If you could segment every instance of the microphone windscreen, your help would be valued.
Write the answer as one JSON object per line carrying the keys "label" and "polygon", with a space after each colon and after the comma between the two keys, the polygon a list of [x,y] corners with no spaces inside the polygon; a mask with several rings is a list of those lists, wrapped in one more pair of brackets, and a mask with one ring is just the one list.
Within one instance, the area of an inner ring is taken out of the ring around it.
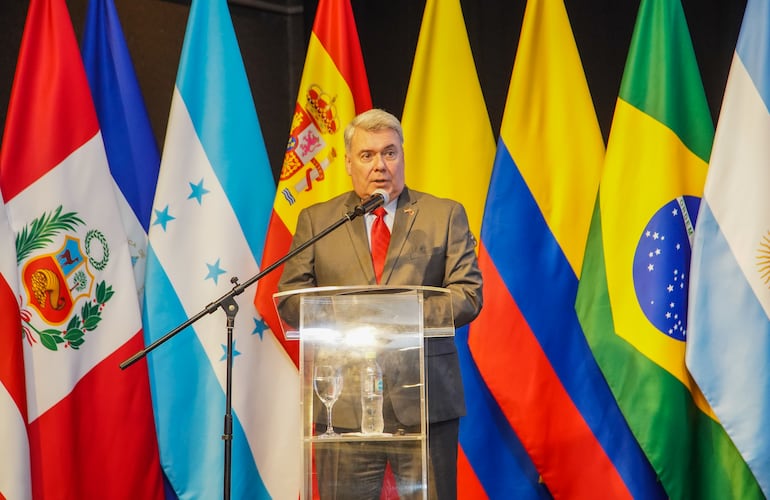
{"label": "microphone windscreen", "polygon": [[372,196],[379,194],[383,197],[383,206],[388,204],[389,200],[389,196],[387,191],[381,188],[377,188],[372,194]]}

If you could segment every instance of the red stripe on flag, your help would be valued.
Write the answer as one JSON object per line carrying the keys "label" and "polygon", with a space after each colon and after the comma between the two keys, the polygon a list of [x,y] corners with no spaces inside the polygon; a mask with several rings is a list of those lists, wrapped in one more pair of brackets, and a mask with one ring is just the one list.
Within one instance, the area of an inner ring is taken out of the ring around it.
{"label": "red stripe on flag", "polygon": [[457,488],[458,499],[475,499],[479,500],[488,498],[488,497],[476,475],[470,463],[461,446],[458,448],[457,474],[458,481]]}
{"label": "red stripe on flag", "polygon": [[[6,203],[62,161],[97,133],[99,128],[78,46],[64,1],[31,1],[19,55],[7,116],[0,160],[0,183]],[[40,137],[40,141],[29,141],[30,137]]]}
{"label": "red stripe on flag", "polygon": [[0,380],[14,401],[25,421],[27,420],[27,414],[26,393],[24,379],[24,369],[21,322],[18,305],[14,293],[8,285],[4,278],[0,274]]}
{"label": "red stripe on flag", "polygon": [[106,358],[80,380],[70,394],[30,424],[29,428],[34,498],[163,498],[162,477],[155,440],[146,437],[155,435],[155,426],[149,408],[151,403],[146,361],[142,360],[125,371],[120,370],[118,364],[144,347],[141,331],[118,350]]}
{"label": "red stripe on flag", "polygon": [[[372,108],[367,76],[363,64],[363,60],[355,21],[349,2],[333,1],[321,1],[318,6],[316,14],[316,21],[313,27],[313,32],[322,44],[350,89],[355,101],[356,114]],[[346,29],[340,29],[341,23]]]}
{"label": "red stripe on flag", "polygon": [[[254,303],[263,319],[271,329],[276,337],[293,361],[295,366],[299,367],[298,363],[299,353],[299,343],[295,341],[287,341],[283,334],[280,320],[274,306],[272,295],[277,289],[281,274],[283,270],[283,264],[271,272],[265,275],[258,283]],[[268,228],[269,240],[263,251],[262,264],[262,270],[276,262],[285,255],[290,247],[292,236],[278,214],[273,210]]]}
{"label": "red stripe on flag", "polygon": [[591,431],[580,412],[573,403],[514,300],[510,295],[495,266],[482,245],[479,254],[479,263],[484,274],[484,309],[470,327],[469,347],[481,374],[493,395],[541,474],[546,485],[555,497],[576,498],[595,498],[597,485],[602,485],[602,495],[608,498],[631,498],[630,493],[611,461]]}

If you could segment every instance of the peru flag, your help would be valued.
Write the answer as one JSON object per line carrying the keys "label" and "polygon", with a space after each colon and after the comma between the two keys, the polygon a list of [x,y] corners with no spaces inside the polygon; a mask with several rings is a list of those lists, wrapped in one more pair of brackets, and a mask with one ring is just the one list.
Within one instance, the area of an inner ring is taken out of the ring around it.
{"label": "peru flag", "polygon": [[26,382],[32,497],[39,498],[162,498],[162,486],[146,366],[139,363],[123,373],[117,365],[143,347],[141,322],[126,235],[122,226],[99,127],[75,36],[64,0],[31,0],[15,75],[0,158],[0,188],[6,200],[9,222],[15,235]]}

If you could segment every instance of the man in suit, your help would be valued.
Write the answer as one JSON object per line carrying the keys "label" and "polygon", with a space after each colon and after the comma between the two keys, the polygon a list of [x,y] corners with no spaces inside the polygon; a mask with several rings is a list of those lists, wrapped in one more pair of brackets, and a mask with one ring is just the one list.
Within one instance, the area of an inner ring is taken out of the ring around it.
{"label": "man in suit", "polygon": [[[480,312],[482,305],[482,279],[475,252],[476,241],[470,231],[465,210],[460,203],[409,189],[405,186],[405,162],[401,124],[395,116],[380,109],[373,109],[356,116],[344,131],[346,170],[352,181],[352,191],[302,210],[299,216],[292,249],[305,242],[351,211],[378,188],[388,193],[384,219],[390,233],[384,264],[377,272],[370,249],[370,233],[377,217],[371,214],[358,218],[328,234],[286,263],[279,285],[280,291],[321,286],[364,285],[386,285],[442,287],[449,290],[455,327],[460,327],[472,321]],[[456,471],[459,419],[466,411],[457,351],[452,337],[426,338],[424,351],[428,399],[430,492],[441,500],[456,498]],[[333,474],[356,474],[358,487],[354,498],[378,498],[385,467],[382,455],[367,457],[359,445],[356,450],[340,451]],[[419,423],[398,408],[398,401],[385,401],[386,432],[407,432]],[[391,466],[400,485],[408,482],[410,471],[391,460]],[[322,491],[322,495],[343,497],[340,491]],[[318,474],[325,472],[317,454]],[[402,499],[411,496],[408,492],[399,490]],[[373,467],[369,459],[381,462]]]}

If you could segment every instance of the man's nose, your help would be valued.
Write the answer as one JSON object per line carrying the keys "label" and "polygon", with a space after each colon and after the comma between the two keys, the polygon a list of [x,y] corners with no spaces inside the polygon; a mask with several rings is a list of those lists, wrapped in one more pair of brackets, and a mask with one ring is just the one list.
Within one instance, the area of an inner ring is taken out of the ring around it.
{"label": "man's nose", "polygon": [[382,152],[377,152],[379,153],[375,153],[374,164],[375,168],[382,170],[386,169],[386,165],[387,167],[386,161]]}

